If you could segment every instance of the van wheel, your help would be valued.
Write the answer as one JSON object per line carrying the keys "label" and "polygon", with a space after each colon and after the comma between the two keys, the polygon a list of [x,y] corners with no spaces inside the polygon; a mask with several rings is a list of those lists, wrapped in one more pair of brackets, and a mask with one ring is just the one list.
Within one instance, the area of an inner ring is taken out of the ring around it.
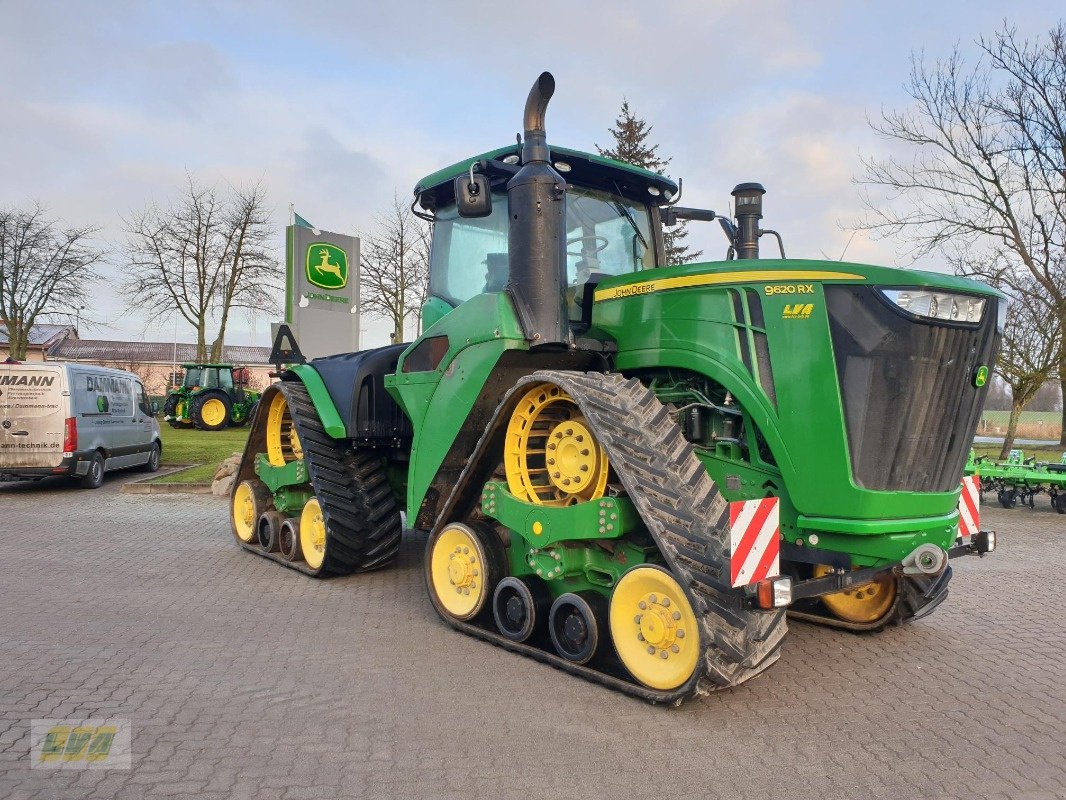
{"label": "van wheel", "polygon": [[104,476],[105,461],[102,453],[96,452],[90,460],[88,470],[85,475],[79,479],[80,488],[94,489],[98,488],[103,484]]}
{"label": "van wheel", "polygon": [[155,472],[159,469],[160,463],[160,447],[158,443],[154,443],[150,452],[148,461],[140,469],[145,472]]}

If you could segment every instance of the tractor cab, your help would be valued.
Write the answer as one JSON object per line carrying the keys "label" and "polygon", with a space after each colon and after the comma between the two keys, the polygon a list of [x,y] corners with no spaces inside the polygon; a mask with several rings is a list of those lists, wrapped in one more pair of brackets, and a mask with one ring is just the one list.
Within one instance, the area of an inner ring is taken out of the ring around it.
{"label": "tractor cab", "polygon": [[234,369],[227,365],[191,364],[183,364],[184,375],[182,387],[189,390],[204,389],[215,389],[219,388],[230,390],[234,388]]}
{"label": "tractor cab", "polygon": [[[551,166],[566,180],[565,241],[565,292],[570,321],[579,321],[587,288],[605,278],[662,266],[665,262],[659,206],[677,196],[678,186],[668,178],[621,162],[565,148],[551,148]],[[510,228],[507,185],[517,170],[522,147],[513,144],[458,163],[425,178],[414,188],[419,206],[431,214],[434,224],[430,270],[430,298],[423,309],[423,327],[429,327],[452,309],[480,294],[504,291],[511,277],[509,252]],[[475,217],[461,215],[457,192],[472,174],[486,184],[490,195],[487,214]]]}

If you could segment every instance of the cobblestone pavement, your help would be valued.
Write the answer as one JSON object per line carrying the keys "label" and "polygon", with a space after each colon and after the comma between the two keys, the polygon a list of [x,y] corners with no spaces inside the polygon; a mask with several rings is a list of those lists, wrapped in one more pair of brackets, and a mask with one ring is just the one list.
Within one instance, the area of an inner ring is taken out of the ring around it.
{"label": "cobblestone pavement", "polygon": [[[0,490],[0,797],[397,798],[913,798],[1060,798],[1066,796],[1066,710],[1064,546],[1066,519],[1049,510],[986,510],[985,524],[1000,530],[1001,549],[991,558],[958,560],[950,599],[931,617],[880,635],[858,636],[793,623],[779,664],[750,684],[672,709],[647,705],[450,631],[436,618],[426,596],[420,568],[423,535],[408,535],[397,566],[379,573],[318,582],[240,550],[229,540],[225,501],[210,497],[124,495],[113,478],[96,493],[44,485]],[[29,720],[56,717],[122,717],[132,720],[132,770],[54,771],[29,769]]]}

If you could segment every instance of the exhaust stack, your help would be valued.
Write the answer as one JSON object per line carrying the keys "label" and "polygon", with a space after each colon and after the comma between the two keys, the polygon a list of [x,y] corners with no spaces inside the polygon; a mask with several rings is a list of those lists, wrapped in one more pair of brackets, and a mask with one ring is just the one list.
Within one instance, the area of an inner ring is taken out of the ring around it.
{"label": "exhaust stack", "polygon": [[543,72],[530,90],[524,110],[524,132],[521,158],[522,167],[507,184],[509,221],[509,279],[506,289],[512,298],[526,338],[533,346],[569,344],[569,325],[564,292],[566,287],[565,260],[565,181],[551,165],[545,130],[545,116],[547,105],[555,90],[555,80],[549,72]]}

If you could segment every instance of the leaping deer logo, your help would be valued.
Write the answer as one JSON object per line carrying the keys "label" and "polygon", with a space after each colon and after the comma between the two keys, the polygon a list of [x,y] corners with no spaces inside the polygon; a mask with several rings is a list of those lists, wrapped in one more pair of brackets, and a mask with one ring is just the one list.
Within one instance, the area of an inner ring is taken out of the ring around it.
{"label": "leaping deer logo", "polygon": [[343,287],[347,284],[348,274],[348,266],[346,253],[338,247],[324,243],[314,243],[307,248],[307,278],[311,284],[328,289],[338,289]]}
{"label": "leaping deer logo", "polygon": [[320,273],[325,274],[332,274],[340,281],[344,281],[340,265],[336,264],[330,263],[329,258],[329,251],[325,248],[320,248],[319,253],[320,263],[311,265]]}

